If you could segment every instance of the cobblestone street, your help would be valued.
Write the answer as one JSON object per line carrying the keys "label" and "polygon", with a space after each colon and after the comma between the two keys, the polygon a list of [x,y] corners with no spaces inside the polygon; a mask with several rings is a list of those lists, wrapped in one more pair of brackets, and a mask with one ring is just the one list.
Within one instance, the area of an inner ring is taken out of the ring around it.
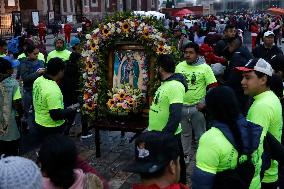
{"label": "cobblestone street", "polygon": [[[114,131],[111,132],[107,131],[101,131],[101,157],[96,159],[95,154],[95,141],[94,134],[91,138],[83,140],[75,139],[80,150],[80,154],[89,162],[90,162],[105,179],[109,181],[110,189],[129,189],[132,183],[139,181],[139,177],[134,174],[123,172],[122,169],[133,159],[134,155],[134,142],[128,143],[134,134],[132,133],[126,133],[125,137],[121,138],[120,132]],[[187,167],[187,172],[188,180],[190,183],[190,177],[195,160],[194,154],[192,156],[193,158],[191,162]]]}

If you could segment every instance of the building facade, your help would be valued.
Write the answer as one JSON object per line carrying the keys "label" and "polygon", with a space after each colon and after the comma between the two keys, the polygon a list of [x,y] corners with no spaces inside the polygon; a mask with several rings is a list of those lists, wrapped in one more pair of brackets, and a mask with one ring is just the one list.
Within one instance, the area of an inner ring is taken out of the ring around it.
{"label": "building facade", "polygon": [[[118,11],[126,11],[139,10],[148,11],[153,10],[157,11],[159,9],[160,1],[158,0],[21,0],[20,7],[21,13],[25,19],[22,20],[24,24],[30,22],[31,18],[31,11],[39,11],[40,20],[41,20],[47,23],[58,21],[64,22],[69,21],[75,23],[81,21],[82,15],[90,19],[101,17],[107,14],[111,14]],[[7,0],[0,0],[1,1],[9,1]]]}

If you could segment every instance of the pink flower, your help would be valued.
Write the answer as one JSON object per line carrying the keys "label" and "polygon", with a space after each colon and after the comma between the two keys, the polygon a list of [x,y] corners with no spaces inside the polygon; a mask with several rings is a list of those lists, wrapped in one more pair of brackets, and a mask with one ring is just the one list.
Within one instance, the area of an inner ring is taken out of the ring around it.
{"label": "pink flower", "polygon": [[115,97],[114,100],[116,102],[120,101],[119,100],[119,98]]}
{"label": "pink flower", "polygon": [[129,96],[125,97],[125,100],[128,100],[133,99]]}
{"label": "pink flower", "polygon": [[122,108],[125,109],[127,108],[127,104],[126,103],[122,103]]}

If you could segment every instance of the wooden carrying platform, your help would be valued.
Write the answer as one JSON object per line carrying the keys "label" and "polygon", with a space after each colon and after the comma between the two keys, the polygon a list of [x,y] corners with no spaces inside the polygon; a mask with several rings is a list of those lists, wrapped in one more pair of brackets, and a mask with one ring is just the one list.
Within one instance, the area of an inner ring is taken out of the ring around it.
{"label": "wooden carrying platform", "polygon": [[[96,153],[96,157],[100,157],[101,156],[100,145],[100,130],[114,131],[131,132],[136,133],[133,138],[134,139],[135,137],[146,129],[148,125],[148,118],[141,115],[142,116],[138,116],[127,118],[124,120],[116,120],[113,118],[102,120],[94,122],[92,126],[95,130],[95,137]],[[121,123],[123,122],[124,124]]]}

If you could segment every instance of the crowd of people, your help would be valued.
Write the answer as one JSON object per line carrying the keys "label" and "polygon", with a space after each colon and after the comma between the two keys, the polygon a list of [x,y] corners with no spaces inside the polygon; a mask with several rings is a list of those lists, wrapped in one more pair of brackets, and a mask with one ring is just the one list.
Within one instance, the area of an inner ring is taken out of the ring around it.
{"label": "crowd of people", "polygon": [[[156,92],[149,110],[149,122],[147,130],[135,139],[135,160],[125,167],[125,171],[137,173],[141,176],[141,182],[133,185],[133,189],[187,189],[189,184],[186,168],[196,158],[191,179],[193,189],[229,188],[272,189],[282,188],[280,176],[283,172],[284,149],[282,145],[283,121],[283,103],[284,55],[281,49],[283,24],[280,16],[242,14],[222,17],[211,16],[198,18],[164,19],[165,28],[170,30],[178,41],[177,48],[182,54],[182,62],[176,62],[171,55],[159,55],[156,60],[158,77],[162,83]],[[48,53],[44,49],[44,34],[39,32],[39,37],[32,36],[13,38],[8,42],[0,39],[0,154],[4,154],[0,161],[0,188],[42,188],[46,189],[65,188],[75,189],[84,188],[108,188],[107,182],[85,161],[80,158],[74,141],[68,137],[71,128],[77,120],[82,126],[82,140],[93,135],[88,130],[88,122],[83,118],[76,120],[80,114],[80,94],[79,89],[80,79],[79,63],[81,56],[78,46],[84,39],[85,28],[83,34],[80,30],[76,37],[65,36],[65,39],[59,36],[54,39],[54,50]],[[39,149],[36,163],[18,156],[35,149]],[[244,32],[251,32],[251,51],[244,43]],[[192,20],[192,26],[186,25],[185,19]]]}

